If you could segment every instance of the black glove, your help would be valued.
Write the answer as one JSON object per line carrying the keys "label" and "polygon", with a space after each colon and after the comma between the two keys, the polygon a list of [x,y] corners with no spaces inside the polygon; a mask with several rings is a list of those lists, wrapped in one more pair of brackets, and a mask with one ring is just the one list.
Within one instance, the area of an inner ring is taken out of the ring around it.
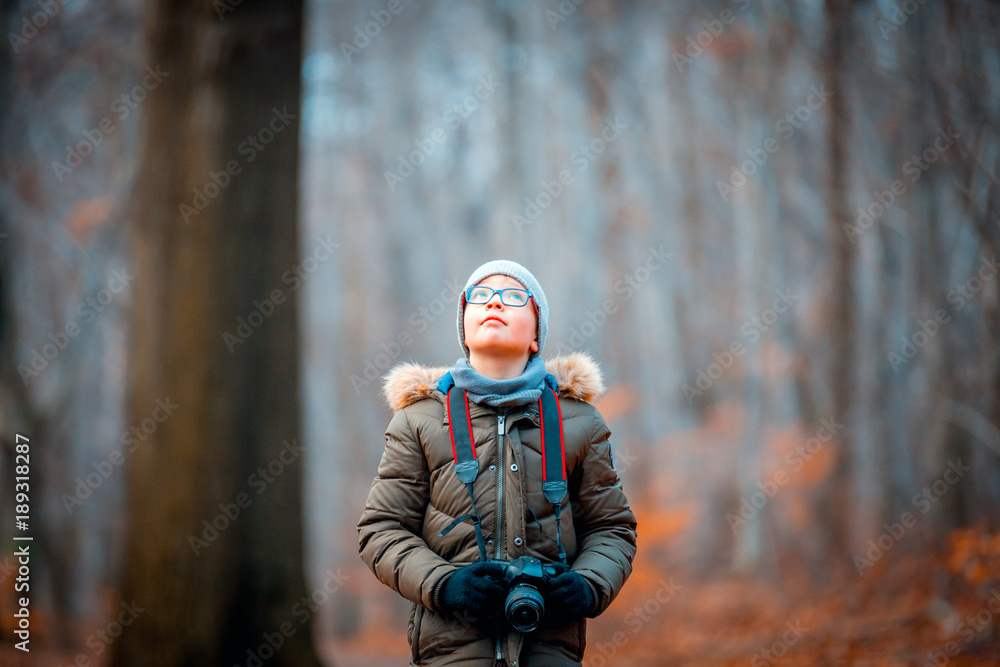
{"label": "black glove", "polygon": [[567,570],[558,575],[549,582],[547,599],[546,617],[551,613],[557,616],[581,617],[593,612],[596,605],[596,601],[590,585],[584,577],[575,571]]}
{"label": "black glove", "polygon": [[459,568],[446,579],[439,594],[439,601],[442,607],[451,612],[466,612],[474,616],[483,616],[497,609],[507,589],[499,582],[504,578],[505,568],[501,563],[493,561],[478,561],[470,565]]}

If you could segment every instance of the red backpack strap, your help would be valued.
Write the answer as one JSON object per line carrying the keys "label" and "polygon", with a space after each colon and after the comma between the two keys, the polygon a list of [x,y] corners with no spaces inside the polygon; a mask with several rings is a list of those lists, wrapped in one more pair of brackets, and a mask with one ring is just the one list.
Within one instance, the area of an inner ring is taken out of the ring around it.
{"label": "red backpack strap", "polygon": [[557,505],[561,503],[567,491],[564,436],[559,401],[555,392],[547,386],[539,398],[539,402],[542,428],[541,432],[543,467],[543,490],[546,497],[552,504]]}
{"label": "red backpack strap", "polygon": [[457,476],[465,483],[471,483],[477,478],[479,469],[477,457],[473,442],[471,418],[466,391],[452,387],[447,393],[447,404],[450,433]]}
{"label": "red backpack strap", "polygon": [[561,526],[560,515],[562,507],[562,501],[566,496],[568,489],[566,474],[564,433],[558,396],[554,390],[546,386],[539,398],[543,468],[543,492],[546,498],[553,506],[557,527],[556,541],[559,549],[559,558],[562,563],[567,563],[567,555],[561,542]]}
{"label": "red backpack strap", "polygon": [[[479,467],[474,445],[470,411],[466,391],[452,387],[448,391],[446,404],[456,473],[460,480],[466,485],[472,505],[472,512],[456,518],[437,535],[442,538],[456,526],[467,519],[472,520],[482,561],[488,559],[481,527],[481,521],[475,506],[473,483],[478,475]],[[459,416],[456,424],[455,416]],[[458,415],[465,415],[463,419]]]}

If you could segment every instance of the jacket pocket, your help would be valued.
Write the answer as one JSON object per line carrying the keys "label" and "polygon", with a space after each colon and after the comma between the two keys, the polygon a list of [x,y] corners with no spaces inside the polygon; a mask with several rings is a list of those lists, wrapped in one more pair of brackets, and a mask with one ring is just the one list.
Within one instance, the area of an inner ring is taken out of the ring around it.
{"label": "jacket pocket", "polygon": [[408,625],[407,636],[411,653],[411,662],[415,663],[419,663],[419,643],[420,627],[422,622],[423,610],[423,605],[412,603]]}
{"label": "jacket pocket", "polygon": [[564,620],[547,616],[538,629],[525,635],[525,640],[529,646],[536,645],[545,648],[539,653],[546,654],[550,663],[554,660],[553,656],[558,656],[558,664],[564,664],[567,660],[578,663],[582,662],[586,645],[586,618]]}

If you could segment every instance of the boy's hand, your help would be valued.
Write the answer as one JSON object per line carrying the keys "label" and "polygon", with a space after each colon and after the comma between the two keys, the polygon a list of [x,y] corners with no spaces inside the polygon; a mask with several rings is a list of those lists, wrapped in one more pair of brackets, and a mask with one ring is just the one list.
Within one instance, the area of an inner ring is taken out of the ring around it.
{"label": "boy's hand", "polygon": [[500,582],[504,576],[505,568],[501,563],[490,561],[478,561],[470,565],[462,567],[449,576],[444,583],[440,595],[441,606],[452,612],[466,612],[475,616],[483,616],[499,607],[506,589]]}
{"label": "boy's hand", "polygon": [[596,601],[590,586],[584,577],[575,571],[567,570],[550,581],[548,595],[546,599],[547,604],[546,615],[577,617],[583,616],[593,611]]}

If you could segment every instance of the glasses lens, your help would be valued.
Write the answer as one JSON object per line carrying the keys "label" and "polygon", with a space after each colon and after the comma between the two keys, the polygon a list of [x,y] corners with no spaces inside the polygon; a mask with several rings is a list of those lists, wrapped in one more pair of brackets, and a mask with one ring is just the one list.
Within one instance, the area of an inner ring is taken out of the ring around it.
{"label": "glasses lens", "polygon": [[524,306],[527,302],[528,296],[528,292],[524,290],[514,288],[510,288],[503,291],[502,298],[504,304],[515,307]]}
{"label": "glasses lens", "polygon": [[471,287],[467,292],[466,298],[469,303],[476,304],[484,304],[493,296],[493,289],[486,287]]}

